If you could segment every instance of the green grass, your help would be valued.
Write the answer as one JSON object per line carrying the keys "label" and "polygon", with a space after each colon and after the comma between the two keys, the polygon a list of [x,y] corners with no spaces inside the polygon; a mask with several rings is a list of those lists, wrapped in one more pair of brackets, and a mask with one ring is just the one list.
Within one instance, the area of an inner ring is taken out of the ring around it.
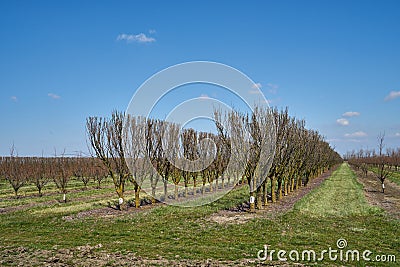
{"label": "green grass", "polygon": [[355,174],[351,170],[348,164],[345,163],[333,173],[329,179],[325,180],[321,187],[309,194],[296,204],[295,209],[310,216],[315,216],[319,217],[324,216],[335,216],[340,217],[358,215],[367,215],[373,213],[377,213],[382,212],[378,209],[370,206],[367,202],[364,195],[361,184],[357,182]]}
{"label": "green grass", "polygon": [[400,172],[398,171],[396,172],[391,172],[388,177],[389,180],[395,183],[400,186]]}
{"label": "green grass", "polygon": [[[62,217],[68,213],[67,208],[63,213],[47,212],[33,214],[31,210],[0,214],[0,246],[25,247],[51,250],[56,244],[58,248],[69,248],[88,244],[95,245],[100,243],[104,246],[100,249],[108,252],[125,251],[135,252],[137,256],[148,258],[156,258],[160,255],[165,258],[174,260],[177,254],[182,259],[206,259],[210,258],[224,260],[255,259],[259,250],[267,243],[271,249],[298,250],[310,249],[321,251],[330,247],[335,248],[337,239],[346,238],[349,249],[370,250],[375,254],[395,254],[400,261],[398,249],[400,245],[399,233],[400,223],[390,219],[381,211],[370,207],[363,196],[361,185],[356,182],[354,174],[345,163],[330,178],[295,205],[295,209],[272,219],[261,215],[243,224],[219,224],[210,221],[209,217],[219,210],[235,206],[247,200],[248,195],[246,186],[234,190],[224,197],[215,202],[204,206],[189,208],[162,206],[136,213],[129,213],[121,216],[108,218],[90,217],[66,222]],[[349,263],[326,261],[318,264],[330,265],[358,265],[353,262]],[[57,211],[63,204],[56,204]],[[366,262],[360,262],[358,266],[364,266]],[[375,266],[373,262],[367,265]],[[397,266],[388,264],[384,266]]]}
{"label": "green grass", "polygon": [[398,185],[400,186],[400,172],[394,172],[396,173],[392,173],[389,178],[390,180],[394,182]]}
{"label": "green grass", "polygon": [[[0,199],[5,198],[14,197],[14,191],[10,185],[8,181],[7,181],[2,177],[0,177]],[[30,196],[34,196],[38,195],[38,191],[35,185],[31,183],[27,183],[18,190],[18,195],[23,197]],[[82,190],[84,186],[82,181],[81,181],[76,178],[72,178],[67,185],[67,191],[73,191]],[[42,192],[44,195],[53,193],[58,192],[58,190],[54,182],[50,180],[45,186]],[[114,186],[110,178],[104,179],[101,184],[101,187],[107,187]],[[94,182],[92,178],[88,184],[88,188],[91,189],[95,188],[97,186],[97,182]]]}

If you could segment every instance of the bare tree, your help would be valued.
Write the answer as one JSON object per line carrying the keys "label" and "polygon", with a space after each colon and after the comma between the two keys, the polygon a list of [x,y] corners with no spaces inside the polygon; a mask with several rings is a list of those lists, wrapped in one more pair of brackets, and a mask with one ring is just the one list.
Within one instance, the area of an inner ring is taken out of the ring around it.
{"label": "bare tree", "polygon": [[43,196],[42,191],[43,189],[51,179],[50,174],[50,168],[52,168],[51,163],[51,159],[43,157],[32,159],[32,166],[33,172],[32,181],[35,185],[38,190],[39,196]]}
{"label": "bare tree", "polygon": [[52,174],[54,183],[56,184],[56,187],[61,191],[59,192],[63,194],[63,202],[67,202],[66,196],[67,192],[67,186],[73,174],[71,166],[72,165],[72,161],[71,159],[64,156],[64,152],[60,157],[56,157],[55,160],[55,164],[56,168]]}
{"label": "bare tree", "polygon": [[25,166],[24,166],[26,163],[25,159],[19,157],[15,155],[16,153],[14,145],[13,144],[10,150],[10,157],[6,157],[4,158],[3,169],[4,169],[3,174],[5,178],[11,185],[14,191],[15,195],[15,197],[18,197],[18,193],[19,189],[25,185],[27,181],[25,174]]}
{"label": "bare tree", "polygon": [[[181,142],[182,146],[183,158],[193,162],[194,161],[198,159],[197,142],[197,132],[193,129],[185,129],[181,135]],[[188,186],[191,178],[196,177],[191,174],[195,172],[193,171],[182,169],[182,176],[184,180],[184,184],[185,190],[184,194],[186,198],[188,195]],[[193,192],[195,192],[195,179],[193,185],[194,189]]]}
{"label": "bare tree", "polygon": [[125,132],[124,136],[125,150],[126,161],[131,171],[130,181],[133,183],[135,192],[135,206],[136,208],[140,207],[140,192],[142,184],[146,176],[149,171],[150,166],[148,166],[149,159],[146,150],[146,132],[147,122],[145,118],[141,117],[132,117],[127,114],[125,122]]}
{"label": "bare tree", "polygon": [[146,134],[145,139],[146,137],[146,155],[149,159],[151,166],[148,166],[149,170],[148,174],[149,176],[150,184],[152,192],[151,191],[152,201],[153,205],[156,201],[156,190],[157,186],[160,176],[155,170],[160,170],[161,168],[159,158],[159,154],[162,149],[162,136],[158,133],[163,131],[164,126],[164,122],[159,120],[151,119],[147,119]]}
{"label": "bare tree", "polygon": [[[255,107],[253,114],[242,114],[238,111],[234,111],[224,114],[218,110],[213,111],[219,138],[222,144],[231,148],[224,153],[230,156],[231,164],[228,168],[230,173],[232,169],[238,172],[238,176],[244,176],[249,186],[250,196],[250,210],[254,212],[256,203],[259,209],[262,205],[262,197],[261,193],[263,181],[269,170],[270,164],[273,158],[273,148],[269,147],[272,138],[271,134],[274,129],[272,127],[272,117],[269,110],[263,110],[259,107]],[[264,164],[262,167],[260,162]]]}
{"label": "bare tree", "polygon": [[269,177],[271,181],[271,198],[272,202],[276,202],[276,193],[278,190],[278,197],[282,198],[280,193],[282,189],[281,184],[282,186],[283,175],[285,171],[286,166],[288,163],[290,154],[288,144],[288,134],[289,132],[288,127],[290,120],[288,113],[288,108],[280,112],[275,109],[273,113],[275,124],[276,139],[275,154],[272,166],[270,170]]}
{"label": "bare tree", "polygon": [[6,169],[5,166],[5,157],[1,157],[0,155],[0,182],[2,182],[1,179],[4,179],[5,180]]}
{"label": "bare tree", "polygon": [[90,167],[90,159],[88,158],[84,158],[80,155],[77,157],[71,162],[73,170],[73,175],[78,179],[84,184],[84,190],[86,190],[89,182],[91,178],[89,171]]}
{"label": "bare tree", "polygon": [[86,126],[88,138],[95,155],[101,160],[106,167],[113,181],[116,192],[119,198],[119,209],[123,210],[127,208],[124,196],[126,182],[129,178],[131,174],[125,160],[123,137],[124,115],[125,114],[114,111],[110,120],[96,117],[89,117],[86,122]]}
{"label": "bare tree", "polygon": [[[162,145],[157,147],[158,148],[157,153],[157,171],[160,175],[162,178],[163,186],[164,190],[163,195],[164,201],[167,201],[168,197],[168,183],[173,167],[171,163],[166,157],[166,151],[164,150]],[[161,127],[159,132],[157,132],[158,137],[157,137],[160,141],[161,139],[161,145],[164,141],[164,135],[166,131],[166,125],[164,121],[163,126],[163,127]]]}
{"label": "bare tree", "polygon": [[165,161],[168,161],[170,170],[169,172],[171,179],[174,184],[174,199],[178,199],[178,186],[182,177],[181,173],[177,167],[179,156],[179,125],[174,123],[167,123],[167,127],[163,137],[163,148],[165,155]]}
{"label": "bare tree", "polygon": [[201,177],[202,186],[201,189],[201,193],[203,196],[206,191],[207,182],[209,184],[210,192],[212,191],[212,187],[213,175],[212,171],[213,167],[212,162],[210,165],[210,160],[215,153],[213,142],[211,141],[212,137],[211,133],[201,132],[198,135],[198,153],[199,159],[197,168]]}
{"label": "bare tree", "polygon": [[105,167],[102,162],[98,162],[100,161],[96,158],[92,157],[90,158],[89,169],[89,176],[92,177],[97,184],[97,188],[100,189],[101,187],[101,182],[107,178],[108,176],[108,171]]}
{"label": "bare tree", "polygon": [[358,151],[354,150],[346,153],[345,157],[350,165],[351,165],[357,170],[361,169],[361,170],[366,177],[367,177],[369,169],[381,183],[382,194],[385,190],[385,181],[392,173],[396,171],[399,165],[400,148],[395,149],[393,148],[386,148],[386,154],[385,151],[385,134],[380,133],[378,137],[378,151],[374,150],[365,150],[361,149]]}
{"label": "bare tree", "polygon": [[381,183],[382,193],[384,193],[385,187],[385,183],[384,185],[385,180],[390,173],[390,169],[389,169],[386,156],[383,151],[385,146],[384,142],[385,134],[383,133],[378,136],[378,155],[377,168],[378,166],[377,177]]}

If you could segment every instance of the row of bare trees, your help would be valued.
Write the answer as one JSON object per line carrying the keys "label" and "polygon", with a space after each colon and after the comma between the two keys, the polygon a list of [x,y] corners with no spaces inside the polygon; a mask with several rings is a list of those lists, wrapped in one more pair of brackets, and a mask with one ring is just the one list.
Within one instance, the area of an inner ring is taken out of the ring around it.
{"label": "row of bare trees", "polygon": [[368,174],[368,171],[372,170],[377,178],[381,183],[382,194],[384,193],[385,187],[385,179],[393,172],[397,172],[400,168],[400,148],[385,148],[384,140],[385,136],[383,133],[378,136],[378,149],[361,149],[357,151],[354,150],[346,153],[345,158],[351,165],[357,169],[362,171],[366,178]]}
{"label": "row of bare trees", "polygon": [[[230,142],[242,143],[241,151],[246,146],[242,140],[248,140],[250,151],[248,158],[241,158],[246,163],[245,176],[250,187],[250,210],[259,209],[268,204],[268,197],[267,182],[270,181],[271,203],[281,199],[286,195],[302,186],[307,184],[309,180],[319,175],[325,170],[337,164],[342,161],[341,157],[333,150],[320,134],[316,131],[306,129],[304,120],[299,120],[289,115],[287,109],[279,111],[278,109],[268,110],[260,110],[256,109],[251,115],[232,112],[224,116],[225,121],[231,119],[231,123],[236,131],[243,131],[246,127],[250,133],[250,138],[246,139],[243,135],[233,135],[229,138]],[[271,167],[265,171],[259,171],[257,168],[270,165]],[[260,147],[267,151],[267,155],[261,156]],[[221,123],[216,124],[221,136],[223,136],[221,127],[218,127]],[[217,114],[217,122],[223,120],[221,115]],[[260,162],[263,166],[256,166]],[[268,159],[269,154],[274,156]],[[273,137],[273,142],[269,141]],[[263,138],[268,138],[266,142]],[[255,201],[251,200],[253,196]],[[272,160],[271,164],[268,160]]]}
{"label": "row of bare trees", "polygon": [[48,183],[53,182],[56,186],[59,192],[63,194],[63,201],[66,201],[67,185],[73,177],[81,181],[86,189],[89,179],[93,179],[100,188],[100,183],[106,178],[108,174],[105,170],[104,166],[96,158],[74,157],[67,157],[63,156],[55,157],[16,157],[14,148],[12,148],[10,157],[0,157],[0,177],[3,177],[12,187],[16,196],[18,196],[18,192],[21,187],[32,183],[37,189],[39,196],[43,196],[43,190]]}
{"label": "row of bare trees", "polygon": [[[186,197],[190,195],[203,194],[207,191],[224,190],[239,183],[246,183],[250,190],[250,209],[261,208],[268,203],[268,191],[267,184],[270,180],[270,198],[273,203],[305,184],[310,180],[341,161],[341,157],[333,150],[319,133],[305,128],[305,122],[289,116],[288,110],[264,109],[257,107],[249,114],[232,111],[225,113],[215,109],[214,116],[217,132],[213,133],[200,132],[193,129],[180,130],[180,125],[160,120],[135,117],[114,111],[111,118],[88,117],[86,124],[88,138],[94,155],[102,161],[114,183],[119,199],[120,209],[126,209],[125,188],[129,181],[134,186],[136,207],[140,207],[140,193],[142,186],[150,187],[153,202],[155,202],[157,189],[161,186],[163,193],[162,199]],[[168,191],[170,187],[174,188],[172,195]],[[183,193],[179,194],[179,188],[183,188]]]}

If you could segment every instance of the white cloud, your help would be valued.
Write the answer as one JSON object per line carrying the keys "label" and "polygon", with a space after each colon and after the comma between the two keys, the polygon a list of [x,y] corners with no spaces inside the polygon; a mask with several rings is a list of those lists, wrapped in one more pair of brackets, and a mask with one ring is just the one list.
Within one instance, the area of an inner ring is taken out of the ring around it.
{"label": "white cloud", "polygon": [[400,91],[392,91],[389,93],[390,94],[386,96],[384,100],[387,101],[394,100],[396,98],[400,97]]}
{"label": "white cloud", "polygon": [[277,93],[277,89],[280,87],[278,85],[270,83],[269,83],[266,85],[270,88],[269,91],[270,93],[275,94]]}
{"label": "white cloud", "polygon": [[[269,93],[276,94],[279,87],[278,85],[270,83],[268,83],[267,86],[269,90],[268,91]],[[259,94],[259,93],[257,89],[260,89],[264,86],[260,83],[256,83],[254,84],[253,84],[252,88],[257,90],[254,90],[248,92],[251,94]]]}
{"label": "white cloud", "polygon": [[336,120],[337,124],[341,125],[342,126],[348,126],[350,124],[348,120],[344,118],[341,118]]}
{"label": "white cloud", "polygon": [[355,138],[360,137],[365,137],[368,135],[365,132],[361,131],[356,131],[358,132],[350,133],[351,134],[348,133],[343,136],[347,137]]}
{"label": "white cloud", "polygon": [[19,101],[17,100],[19,99],[15,96],[11,96],[11,98],[10,99],[15,102]]}
{"label": "white cloud", "polygon": [[349,143],[347,142],[361,143],[361,140],[357,139],[349,138],[351,139],[345,138],[347,139],[336,138],[332,138],[334,139],[327,139],[326,141],[330,143]]}
{"label": "white cloud", "polygon": [[119,34],[117,37],[117,41],[124,41],[124,40],[128,43],[134,42],[141,43],[148,43],[155,42],[156,40],[155,38],[146,36],[144,33],[140,33],[135,35],[133,34]]}
{"label": "white cloud", "polygon": [[206,100],[211,98],[206,94],[201,94],[199,98],[201,100]]}
{"label": "white cloud", "polygon": [[255,90],[249,90],[248,93],[251,94],[262,94],[261,90],[262,86],[262,84],[260,83],[254,83],[252,86],[252,88]]}
{"label": "white cloud", "polygon": [[261,94],[263,93],[259,90],[255,89],[256,90],[249,90],[248,93],[251,94]]}
{"label": "white cloud", "polygon": [[339,142],[343,140],[336,138],[331,138],[333,139],[329,139],[325,140],[329,143],[332,142]]}
{"label": "white cloud", "polygon": [[396,132],[394,136],[396,137],[400,137],[400,132],[397,133]]}
{"label": "white cloud", "polygon": [[48,93],[48,97],[52,98],[53,99],[60,99],[61,97],[60,96],[53,93]]}
{"label": "white cloud", "polygon": [[359,116],[360,114],[359,112],[349,111],[342,114],[343,117],[350,117]]}

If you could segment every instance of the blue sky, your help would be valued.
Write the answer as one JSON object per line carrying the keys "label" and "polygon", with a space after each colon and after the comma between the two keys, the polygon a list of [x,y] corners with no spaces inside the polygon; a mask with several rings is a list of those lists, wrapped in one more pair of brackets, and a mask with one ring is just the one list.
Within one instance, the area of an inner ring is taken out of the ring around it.
{"label": "blue sky", "polygon": [[[50,155],[65,149],[68,154],[86,150],[85,119],[89,116],[108,116],[113,109],[125,110],[135,90],[147,79],[158,71],[175,64],[196,60],[214,61],[229,65],[245,73],[259,85],[273,106],[288,107],[291,114],[306,121],[308,128],[319,130],[339,153],[358,148],[376,148],[378,133],[385,132],[387,146],[400,146],[400,1],[42,1],[0,1],[0,126],[0,155],[7,155],[12,144],[17,148],[19,155]],[[199,87],[190,93],[199,96],[222,95],[210,86]],[[182,99],[189,95],[182,93]]]}

